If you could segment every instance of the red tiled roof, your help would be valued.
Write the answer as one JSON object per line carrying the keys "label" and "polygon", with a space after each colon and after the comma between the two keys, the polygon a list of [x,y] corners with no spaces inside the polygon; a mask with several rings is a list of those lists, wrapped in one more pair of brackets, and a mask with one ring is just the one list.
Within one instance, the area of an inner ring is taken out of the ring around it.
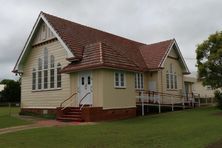
{"label": "red tiled roof", "polygon": [[84,69],[94,69],[99,67],[102,68],[111,68],[126,69],[134,71],[140,71],[140,67],[138,66],[133,62],[116,50],[114,49],[110,46],[105,44],[105,43],[98,42],[93,44],[88,45],[84,48],[82,60],[78,62],[74,62],[63,68],[62,72],[66,72],[68,73],[72,71],[76,71]]}
{"label": "red tiled roof", "polygon": [[174,41],[175,40],[166,40],[168,41],[163,41],[161,42],[148,45],[145,45],[141,47],[140,48],[141,55],[142,55],[146,65],[148,69],[154,69],[161,68],[160,65],[161,63],[164,59],[166,55],[168,50]]}
{"label": "red tiled roof", "polygon": [[138,71],[145,71],[151,69],[158,69],[161,62],[164,57],[166,52],[168,48],[171,44],[173,40],[170,40],[154,44],[148,45],[134,41],[118,36],[102,31],[89,27],[72,22],[46,13],[42,13],[49,23],[67,46],[75,56],[76,61],[72,63],[65,67],[62,71],[67,73],[73,71],[86,69],[93,68],[105,67]]}

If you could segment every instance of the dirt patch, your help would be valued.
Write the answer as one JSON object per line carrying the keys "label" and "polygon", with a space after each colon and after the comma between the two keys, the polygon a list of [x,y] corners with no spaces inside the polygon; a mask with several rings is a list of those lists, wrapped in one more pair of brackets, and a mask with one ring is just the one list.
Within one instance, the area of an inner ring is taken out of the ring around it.
{"label": "dirt patch", "polygon": [[222,139],[214,143],[208,145],[206,148],[222,148]]}

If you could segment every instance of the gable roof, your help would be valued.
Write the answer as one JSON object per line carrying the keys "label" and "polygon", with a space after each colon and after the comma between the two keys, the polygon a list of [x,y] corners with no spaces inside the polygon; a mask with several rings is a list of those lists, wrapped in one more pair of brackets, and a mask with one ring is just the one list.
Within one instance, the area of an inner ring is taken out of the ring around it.
{"label": "gable roof", "polygon": [[[65,67],[62,71],[68,73],[73,71],[94,68],[104,67],[134,71],[146,71],[150,70],[163,68],[162,66],[172,47],[176,43],[174,39],[161,42],[149,45],[131,40],[96,29],[79,24],[42,12],[41,12],[25,46],[22,52],[14,69],[14,73],[18,71],[19,64],[21,63],[23,56],[26,51],[27,50],[37,26],[41,20],[44,21],[51,30],[55,35],[66,50],[68,54],[67,58],[71,63]],[[185,62],[181,63],[186,65],[183,67],[187,67]],[[187,73],[189,70],[185,68]],[[182,61],[184,61],[181,54]]]}
{"label": "gable roof", "polygon": [[161,63],[167,55],[167,51],[169,50],[172,45],[174,41],[175,40],[166,40],[168,41],[164,41],[152,44],[146,45],[145,45],[141,47],[140,48],[141,55],[142,55],[146,65],[148,69],[153,69],[162,68],[160,67]]}

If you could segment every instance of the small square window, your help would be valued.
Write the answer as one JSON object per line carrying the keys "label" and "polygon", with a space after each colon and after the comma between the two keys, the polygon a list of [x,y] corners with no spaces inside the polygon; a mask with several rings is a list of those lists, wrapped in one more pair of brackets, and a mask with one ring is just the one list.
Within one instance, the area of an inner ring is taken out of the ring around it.
{"label": "small square window", "polygon": [[122,72],[115,72],[114,76],[116,77],[114,79],[115,87],[120,88],[124,88],[125,86],[125,74]]}

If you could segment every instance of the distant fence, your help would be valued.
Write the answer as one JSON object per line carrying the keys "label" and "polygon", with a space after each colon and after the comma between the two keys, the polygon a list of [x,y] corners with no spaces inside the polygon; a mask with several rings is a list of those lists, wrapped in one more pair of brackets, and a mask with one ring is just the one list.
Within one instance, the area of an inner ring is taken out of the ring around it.
{"label": "distant fence", "polygon": [[20,102],[0,102],[0,107],[9,107],[7,106],[16,107],[20,107]]}

